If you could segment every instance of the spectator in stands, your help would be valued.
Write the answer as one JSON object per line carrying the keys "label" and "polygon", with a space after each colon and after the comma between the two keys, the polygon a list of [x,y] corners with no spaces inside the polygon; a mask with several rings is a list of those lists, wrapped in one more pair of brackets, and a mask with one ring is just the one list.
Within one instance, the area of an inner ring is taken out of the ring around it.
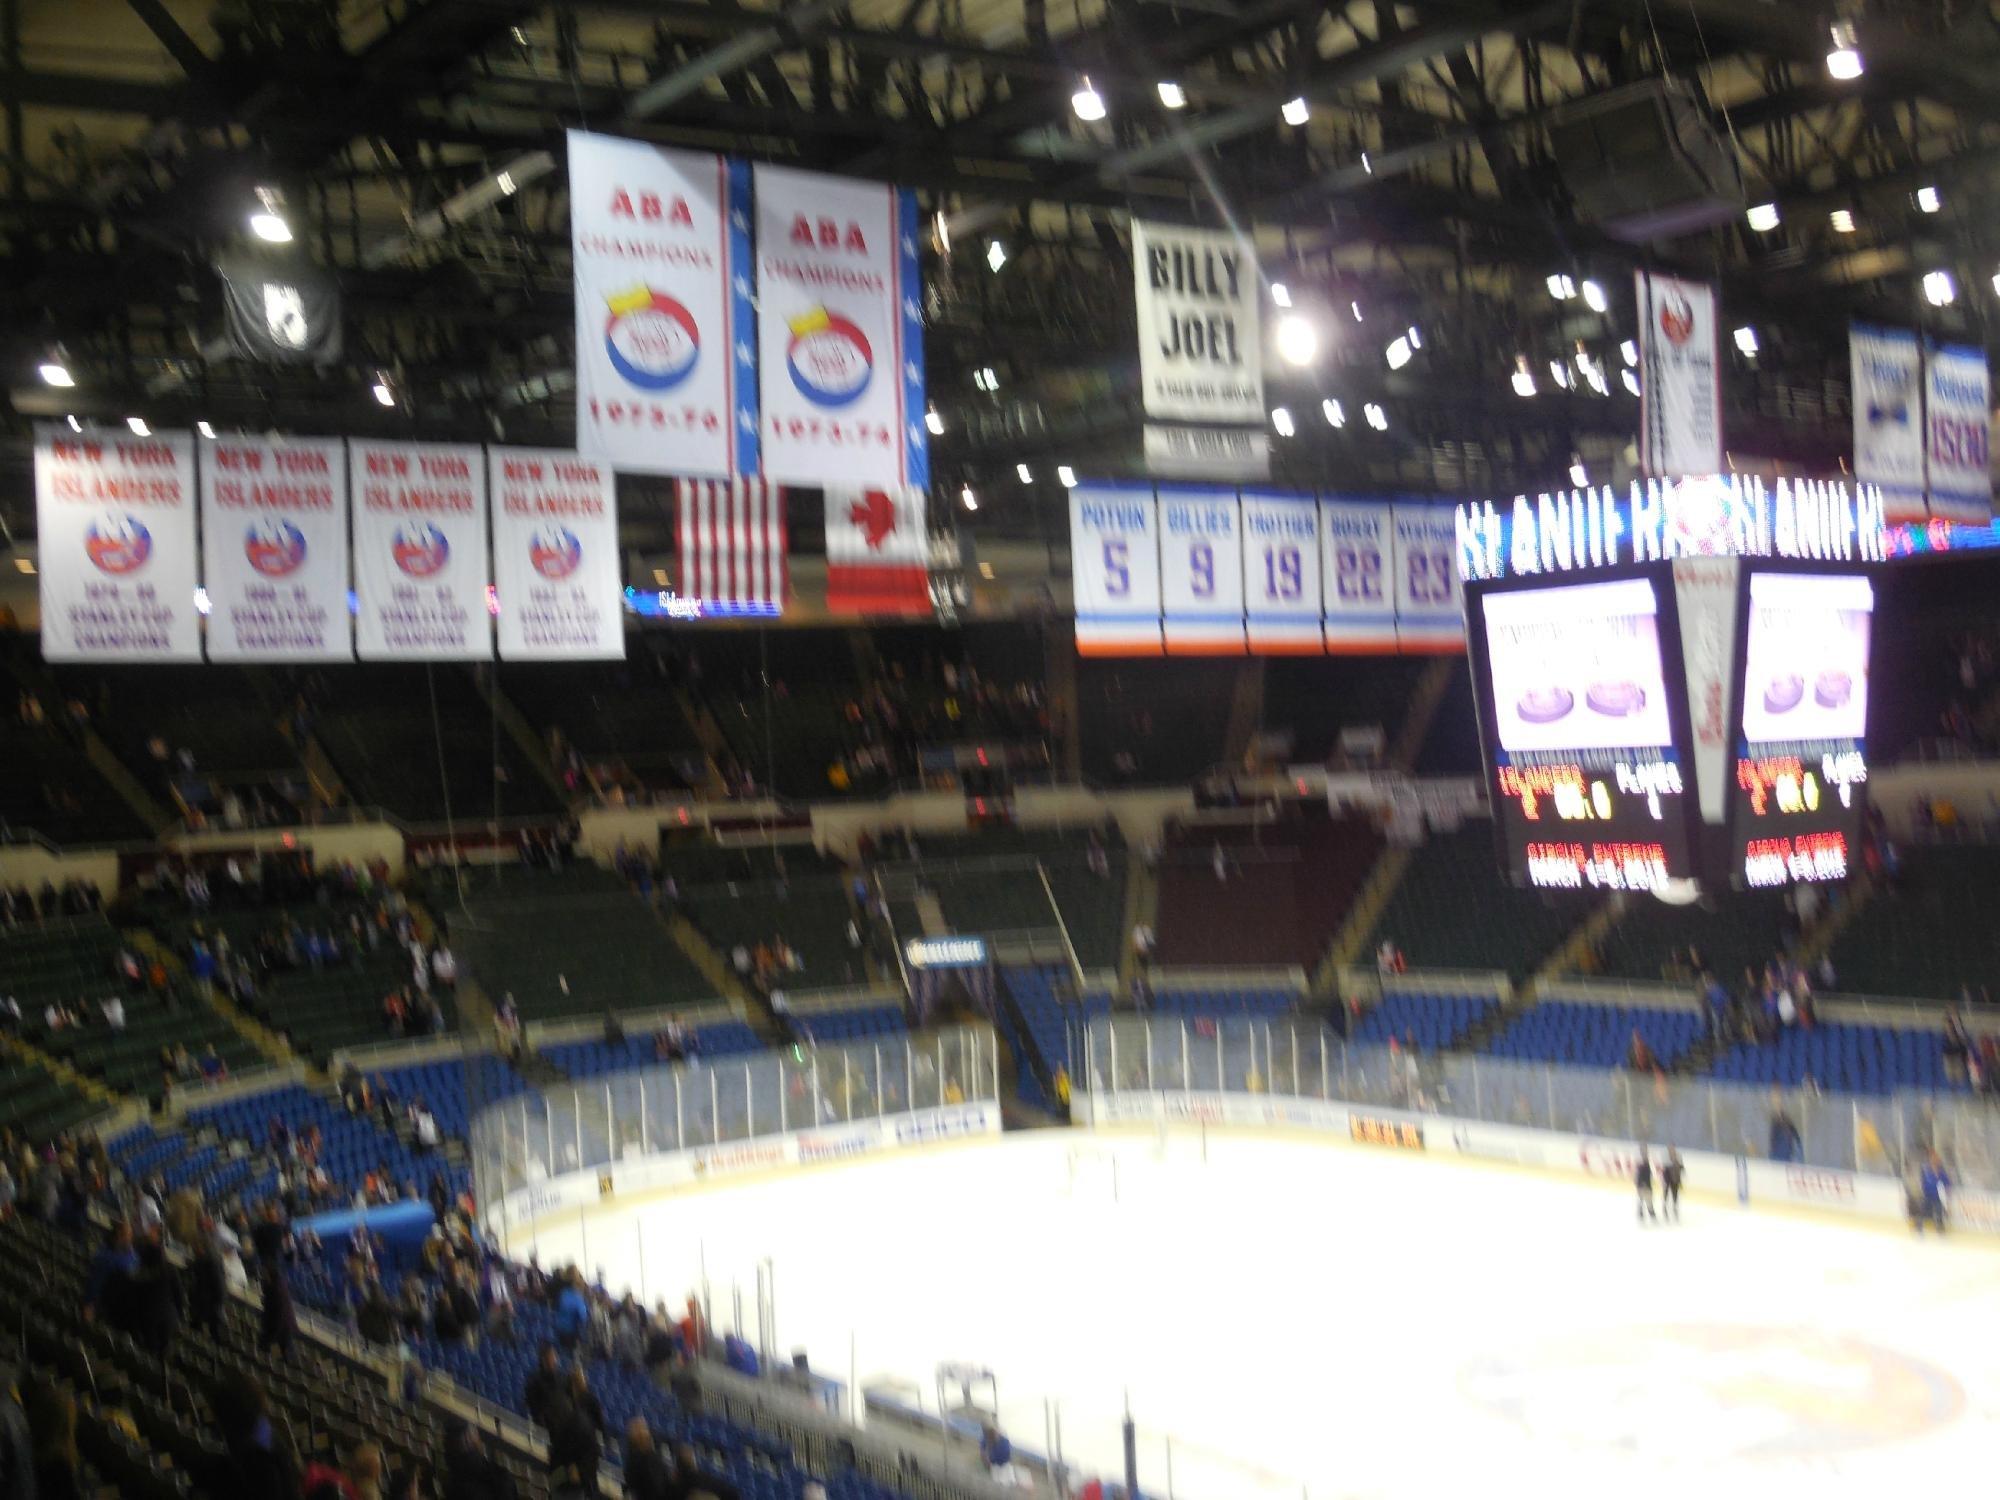
{"label": "spectator in stands", "polygon": [[[547,1466],[553,1493],[594,1494],[601,1451],[599,1432],[586,1411],[578,1406],[569,1393],[558,1394],[549,1411]],[[579,1370],[572,1372],[573,1378],[582,1374]]]}
{"label": "spectator in stands", "polygon": [[643,1416],[633,1416],[626,1429],[624,1470],[627,1500],[668,1500],[675,1495],[675,1477],[666,1459],[659,1453],[650,1427]]}
{"label": "spectator in stands", "polygon": [[196,1476],[199,1486],[212,1495],[255,1496],[263,1500],[296,1500],[300,1495],[300,1465],[288,1442],[277,1431],[266,1392],[248,1371],[230,1370],[211,1400],[226,1452]]}
{"label": "spectator in stands", "polygon": [[121,1322],[125,1331],[156,1357],[165,1358],[181,1322],[181,1291],[178,1271],[168,1262],[160,1239],[150,1236],[139,1245],[137,1270],[127,1287],[125,1312]]}
{"label": "spectator in stands", "polygon": [[132,1227],[128,1221],[120,1220],[106,1231],[104,1242],[90,1264],[83,1294],[83,1306],[86,1319],[106,1315],[122,1300],[125,1286],[138,1269],[138,1259],[134,1248]]}
{"label": "spectator in stands", "polygon": [[33,1484],[17,1492],[43,1500],[79,1500],[83,1493],[80,1456],[77,1438],[77,1410],[74,1396],[47,1377],[39,1375],[22,1385],[22,1404],[32,1441]]}
{"label": "spectator in stands", "polygon": [[532,1420],[547,1428],[547,1412],[562,1386],[562,1370],[559,1352],[554,1344],[545,1342],[540,1349],[538,1366],[530,1375],[523,1389],[522,1402],[523,1408]]}
{"label": "spectator in stands", "polygon": [[468,1422],[454,1418],[447,1427],[443,1500],[514,1500],[516,1488],[511,1477],[500,1464],[486,1453],[479,1434]]}
{"label": "spectator in stands", "polygon": [[261,1281],[262,1301],[258,1340],[258,1348],[289,1357],[296,1337],[296,1317],[289,1289],[279,1262],[274,1258],[262,1263]]}
{"label": "spectator in stands", "polygon": [[1657,1060],[1652,1050],[1639,1029],[1635,1027],[1631,1032],[1627,1058],[1627,1066],[1631,1071],[1641,1073],[1653,1072],[1657,1065]]}
{"label": "spectator in stands", "polygon": [[1965,1083],[1969,1075],[1968,1063],[1971,1056],[1971,1044],[1959,1010],[1954,1006],[1947,1011],[1944,1022],[1942,1046],[1942,1056],[1945,1075],[1948,1081],[1959,1084]]}
{"label": "spectator in stands", "polygon": [[215,1046],[212,1042],[207,1044],[198,1063],[199,1072],[205,1081],[215,1083],[226,1080],[228,1076],[227,1064],[216,1052]]}

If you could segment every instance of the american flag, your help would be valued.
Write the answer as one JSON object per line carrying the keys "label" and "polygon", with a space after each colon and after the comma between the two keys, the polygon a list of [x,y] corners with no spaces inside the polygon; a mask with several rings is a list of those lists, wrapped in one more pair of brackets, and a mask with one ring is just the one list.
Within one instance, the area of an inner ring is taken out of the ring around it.
{"label": "american flag", "polygon": [[677,532],[683,596],[711,603],[762,607],[773,614],[782,609],[789,591],[788,548],[784,492],[760,479],[737,478],[729,480],[681,480],[677,482],[678,522]]}

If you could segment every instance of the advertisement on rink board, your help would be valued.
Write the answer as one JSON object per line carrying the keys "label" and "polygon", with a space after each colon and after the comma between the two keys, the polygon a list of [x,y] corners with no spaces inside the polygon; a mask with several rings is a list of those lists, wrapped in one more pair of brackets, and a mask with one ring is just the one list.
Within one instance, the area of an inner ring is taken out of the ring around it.
{"label": "advertisement on rink board", "polygon": [[998,1106],[985,1100],[871,1119],[648,1155],[628,1155],[613,1164],[569,1172],[501,1195],[487,1228],[501,1238],[539,1219],[653,1191],[722,1180],[750,1173],[843,1161],[877,1153],[997,1136],[1002,1128]]}
{"label": "advertisement on rink board", "polygon": [[349,469],[353,500],[359,656],[365,660],[482,660],[493,656],[491,618],[488,604],[486,470],[484,451],[477,445],[363,442],[349,443]]}
{"label": "advertisement on rink board", "polygon": [[615,479],[609,462],[585,458],[572,451],[496,447],[490,450],[499,649],[502,658],[513,660],[622,659],[625,653]]}
{"label": "advertisement on rink board", "polygon": [[757,264],[757,328],[762,414],[762,475],[779,483],[925,489],[930,485],[916,197],[908,189],[759,164],[754,170]]}
{"label": "advertisement on rink board", "polygon": [[191,434],[161,433],[144,437],[36,426],[35,471],[42,652],[49,661],[165,662],[201,660],[200,618],[196,602],[197,571],[195,470]]}
{"label": "advertisement on rink board", "polygon": [[581,131],[570,131],[568,149],[576,330],[577,450],[624,472],[718,477],[756,470],[758,428],[748,218],[749,169],[742,162]]}
{"label": "advertisement on rink board", "polygon": [[352,627],[348,606],[348,472],[340,440],[218,437],[203,447],[201,469],[204,583],[211,600],[207,644],[210,661],[335,661],[353,658]]}

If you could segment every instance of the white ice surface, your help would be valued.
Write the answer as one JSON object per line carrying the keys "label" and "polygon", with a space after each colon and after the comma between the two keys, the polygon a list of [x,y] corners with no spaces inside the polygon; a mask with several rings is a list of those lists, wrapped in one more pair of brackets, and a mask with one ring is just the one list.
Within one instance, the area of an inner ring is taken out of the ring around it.
{"label": "white ice surface", "polygon": [[534,1237],[543,1266],[575,1261],[676,1308],[706,1266],[718,1326],[730,1328],[736,1286],[753,1340],[757,1262],[774,1263],[778,1349],[805,1348],[820,1371],[845,1380],[853,1335],[862,1382],[893,1375],[930,1394],[940,1361],[976,1362],[996,1372],[1003,1424],[1025,1446],[1043,1446],[1045,1397],[1059,1402],[1066,1456],[1108,1477],[1121,1467],[1119,1421],[1127,1396],[1140,1428],[1141,1483],[1150,1496],[1172,1494],[1191,1500],[1537,1496],[1539,1500],[1767,1500],[1808,1479],[1815,1500],[1957,1490],[1989,1471],[2000,1433],[2000,1253],[1989,1242],[1945,1241],[1720,1203],[1689,1202],[1681,1227],[1639,1228],[1623,1187],[1390,1150],[1251,1134],[1099,1135],[1055,1130],[847,1163],[598,1209]]}

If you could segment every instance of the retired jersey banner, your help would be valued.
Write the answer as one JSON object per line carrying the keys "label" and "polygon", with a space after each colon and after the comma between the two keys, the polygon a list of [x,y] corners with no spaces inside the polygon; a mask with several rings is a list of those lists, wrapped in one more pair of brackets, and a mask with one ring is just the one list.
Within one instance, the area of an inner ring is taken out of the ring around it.
{"label": "retired jersey banner", "polygon": [[1162,487],[1158,493],[1162,608],[1166,651],[1170,655],[1243,655],[1245,651],[1241,515],[1236,491]]}
{"label": "retired jersey banner", "polygon": [[344,448],[339,440],[221,437],[202,446],[200,486],[205,584],[211,603],[207,645],[211,661],[309,661],[352,660],[352,620],[349,612],[348,477]]}
{"label": "retired jersey banner", "polygon": [[1145,416],[1198,422],[1253,425],[1260,429],[1266,420],[1261,373],[1261,279],[1252,245],[1235,232],[1184,227],[1133,219],[1132,226],[1141,381]]}
{"label": "retired jersey banner", "polygon": [[618,545],[615,477],[608,462],[584,458],[571,451],[496,447],[489,449],[499,653],[504,660],[619,659],[625,655],[622,574]]}
{"label": "retired jersey banner", "polygon": [[200,616],[196,606],[195,486],[191,436],[181,433],[136,436],[70,432],[59,427],[37,426],[35,454],[42,651],[50,661],[200,661]]}
{"label": "retired jersey banner", "polygon": [[1320,502],[1320,527],[1323,545],[1326,650],[1335,654],[1372,654],[1394,651],[1397,640],[1397,596],[1391,507],[1380,500],[1325,499]]}
{"label": "retired jersey banner", "polygon": [[917,212],[914,194],[884,185],[759,164],[755,169],[758,322],[763,418],[763,474],[780,482],[884,489],[929,487],[920,281],[917,266]]}
{"label": "retired jersey banner", "polygon": [[758,436],[754,320],[751,304],[747,166],[723,158],[571,130],[568,150],[576,328],[577,438],[579,452],[626,472],[715,475],[756,472]]}
{"label": "retired jersey banner", "polygon": [[827,569],[827,609],[837,613],[929,615],[933,608],[929,589],[928,554],[924,490],[904,488],[888,490],[829,486],[825,491],[825,526]]}
{"label": "retired jersey banner", "polygon": [[1642,272],[1635,272],[1642,374],[1641,466],[1649,476],[1676,477],[1725,472],[1720,405],[1719,328],[1715,289],[1710,285]]}
{"label": "retired jersey banner", "polygon": [[1989,454],[1991,428],[1989,374],[1984,350],[1979,347],[1929,344],[1925,355],[1927,474],[1930,516],[1934,519],[1983,526],[1992,518],[1992,488]]}
{"label": "retired jersey banner", "polygon": [[1918,338],[1913,331],[1856,324],[1850,326],[1850,356],[1854,473],[1858,483],[1882,488],[1886,520],[1892,524],[1925,519],[1922,355]]}
{"label": "retired jersey banner", "polygon": [[703,614],[773,617],[780,615],[789,593],[788,540],[784,492],[762,480],[741,478],[728,481],[680,481],[677,486],[677,529],[682,598],[700,602]]}
{"label": "retired jersey banner", "polygon": [[1464,613],[1462,587],[1456,564],[1457,542],[1454,510],[1448,506],[1395,504],[1390,511],[1395,544],[1394,578],[1397,643],[1404,652],[1452,652],[1464,650]]}
{"label": "retired jersey banner", "polygon": [[1252,653],[1318,655],[1324,648],[1321,626],[1322,582],[1319,504],[1312,496],[1247,490],[1242,495],[1244,593],[1248,644]]}
{"label": "retired jersey banner", "polygon": [[466,660],[492,657],[491,617],[488,606],[486,471],[480,446],[356,441],[348,445],[353,506],[359,656],[369,660]]}
{"label": "retired jersey banner", "polygon": [[1161,592],[1157,503],[1150,487],[1104,484],[1075,487],[1070,493],[1072,537],[1072,580],[1078,652],[1083,655],[1162,655]]}

